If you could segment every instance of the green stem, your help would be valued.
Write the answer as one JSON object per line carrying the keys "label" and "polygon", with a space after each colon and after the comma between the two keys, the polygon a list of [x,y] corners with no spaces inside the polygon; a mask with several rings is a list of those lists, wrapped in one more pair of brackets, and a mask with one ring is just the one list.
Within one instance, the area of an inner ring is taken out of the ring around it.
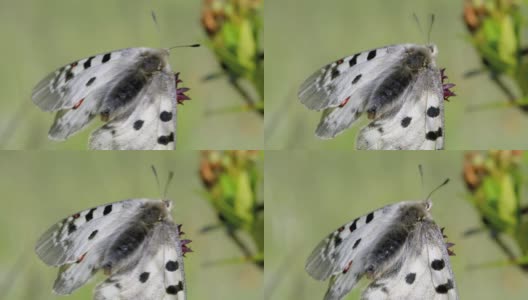
{"label": "green stem", "polygon": [[250,109],[258,114],[263,117],[264,115],[264,109],[255,104],[256,103],[251,97],[247,91],[240,85],[237,79],[231,77],[230,82],[231,84],[235,89],[242,97],[246,103],[249,108]]}

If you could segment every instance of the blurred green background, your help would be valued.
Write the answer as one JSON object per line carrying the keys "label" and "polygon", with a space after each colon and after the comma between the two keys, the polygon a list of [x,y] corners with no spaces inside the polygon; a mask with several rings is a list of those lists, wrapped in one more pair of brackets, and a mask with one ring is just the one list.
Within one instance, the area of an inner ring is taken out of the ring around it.
{"label": "blurred green background", "polygon": [[[452,181],[433,195],[432,215],[439,226],[444,228],[449,242],[455,243],[453,249],[456,255],[450,258],[461,299],[495,300],[500,299],[525,299],[528,292],[527,275],[514,266],[476,269],[470,270],[471,265],[507,259],[485,232],[465,239],[462,235],[466,230],[481,226],[480,218],[469,202],[465,199],[466,192],[462,179],[463,152],[448,151],[434,153],[401,151],[380,153],[358,152],[353,154],[336,151],[331,153],[319,151],[271,151],[266,153],[265,188],[267,211],[265,218],[265,236],[266,270],[264,283],[265,299],[322,299],[328,285],[327,281],[316,281],[304,271],[304,262],[318,242],[340,226],[360,216],[385,205],[406,200],[421,200],[447,177]],[[369,284],[364,278],[345,300],[359,299],[361,291]],[[424,186],[422,186],[418,170],[419,163],[424,167]],[[525,189],[521,197],[525,199],[528,194]]]}
{"label": "blurred green background", "polygon": [[[200,18],[202,1],[162,0],[104,0],[88,1],[74,0],[70,1],[58,0],[0,0],[0,34],[3,44],[0,54],[2,96],[0,100],[0,148],[11,149],[86,149],[89,133],[97,127],[93,124],[80,133],[61,143],[54,142],[47,139],[47,132],[53,121],[53,115],[39,110],[31,101],[31,92],[34,85],[47,74],[70,62],[99,53],[129,47],[162,47],[205,42],[206,36],[201,27]],[[262,119],[252,112],[218,113],[220,109],[242,104],[240,97],[227,83],[225,78],[204,82],[203,77],[219,72],[220,68],[213,55],[207,47],[179,49],[172,50],[170,61],[174,72],[181,72],[184,86],[192,89],[188,94],[192,99],[179,106],[178,118],[177,149],[257,149],[263,146]],[[157,31],[151,16],[152,9],[156,12],[161,34]]]}
{"label": "blurred green background", "polygon": [[207,201],[200,196],[202,188],[198,175],[199,165],[199,152],[180,152],[176,155],[167,153],[127,152],[84,153],[76,152],[4,152],[0,156],[0,189],[2,196],[0,203],[0,235],[3,241],[0,245],[0,299],[46,300],[51,299],[92,299],[92,292],[96,284],[106,277],[101,274],[96,275],[89,284],[85,285],[68,297],[60,297],[52,294],[52,287],[58,270],[41,262],[33,252],[35,242],[45,230],[63,218],[80,210],[107,203],[132,198],[146,197],[155,199],[161,197],[149,166],[156,165],[162,186],[166,180],[168,171],[173,170],[176,174],[168,190],[168,198],[174,201],[173,217],[175,222],[183,224],[184,237],[194,240],[190,245],[195,253],[189,253],[185,259],[186,279],[189,299],[256,299],[261,295],[262,272],[252,264],[233,264],[210,266],[204,264],[242,255],[237,247],[219,230],[204,235],[199,232],[203,227],[217,222],[216,214]]}
{"label": "blurred green background", "polygon": [[324,65],[345,56],[370,49],[392,44],[410,43],[427,44],[427,35],[421,33],[412,16],[414,12],[421,20],[422,26],[426,32],[431,12],[437,16],[430,39],[439,49],[437,65],[445,69],[450,81],[458,85],[453,89],[458,96],[445,103],[446,129],[445,149],[527,149],[528,145],[525,130],[528,126],[528,116],[513,108],[504,108],[468,111],[478,105],[507,102],[506,98],[485,74],[470,79],[462,78],[465,72],[481,67],[480,60],[470,43],[464,39],[468,34],[462,20],[463,0],[438,1],[432,0],[404,0],[396,1],[374,0],[341,0],[325,1],[313,0],[281,1],[268,1],[265,12],[267,49],[267,71],[265,75],[266,105],[265,136],[267,149],[354,149],[357,131],[367,123],[364,118],[334,139],[326,141],[316,138],[314,132],[320,118],[320,113],[308,110],[297,100],[297,92],[300,85],[307,77]]}

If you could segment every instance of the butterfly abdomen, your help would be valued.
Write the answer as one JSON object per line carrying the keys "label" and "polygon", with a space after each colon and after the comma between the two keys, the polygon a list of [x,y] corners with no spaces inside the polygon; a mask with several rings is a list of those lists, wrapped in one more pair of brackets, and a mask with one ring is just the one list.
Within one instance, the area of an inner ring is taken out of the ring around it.
{"label": "butterfly abdomen", "polygon": [[117,264],[119,264],[131,255],[138,249],[154,226],[160,221],[168,217],[168,211],[165,202],[156,202],[158,201],[145,204],[144,205],[136,217],[137,222],[119,235],[107,253],[103,267],[108,271],[112,269]]}
{"label": "butterfly abdomen", "polygon": [[121,81],[116,86],[112,91],[109,96],[109,100],[117,102],[116,104],[124,105],[135,97],[139,92],[146,84],[148,78],[141,72],[135,72],[130,74]]}
{"label": "butterfly abdomen", "polygon": [[392,226],[380,239],[370,254],[366,268],[367,275],[372,276],[381,272],[393,263],[404,245],[407,241],[410,235],[415,229],[418,223],[423,219],[428,216],[423,203],[414,203],[402,206],[399,211],[397,218],[396,216],[397,225]]}
{"label": "butterfly abdomen", "polygon": [[118,115],[117,111],[126,111],[126,107],[133,101],[148,82],[149,79],[143,72],[135,71],[126,76],[119,82],[113,88],[107,95],[100,110],[101,115],[107,120],[113,118]]}
{"label": "butterfly abdomen", "polygon": [[125,231],[121,233],[107,252],[105,259],[102,265],[106,273],[110,274],[116,265],[123,261],[132,254],[136,251],[143,242],[148,233],[148,228],[141,224],[139,224],[129,228]]}
{"label": "butterfly abdomen", "polygon": [[132,103],[133,100],[137,98],[138,94],[148,85],[152,78],[153,74],[163,68],[164,61],[162,59],[159,54],[146,52],[140,55],[140,61],[119,82],[117,82],[107,95],[102,107],[100,110],[103,116],[108,116],[109,120],[120,113],[115,111],[127,111],[128,104]]}
{"label": "butterfly abdomen", "polygon": [[370,253],[367,262],[366,268],[365,270],[368,277],[372,278],[376,276],[375,274],[379,274],[392,261],[392,258],[396,257],[409,236],[409,232],[405,226],[398,225],[393,227],[383,235]]}
{"label": "butterfly abdomen", "polygon": [[[389,110],[388,107],[392,107],[393,102],[400,97],[400,96],[415,79],[416,77],[415,72],[412,71],[404,67],[399,67],[389,74],[376,89],[373,93],[368,105],[367,112],[370,119],[372,119],[384,112]],[[380,108],[383,108],[383,112],[380,112]]]}
{"label": "butterfly abdomen", "polygon": [[[369,105],[367,111],[369,118],[373,119],[379,114],[390,110],[394,101],[400,97],[409,86],[415,82],[419,74],[425,67],[430,65],[432,61],[430,50],[424,47],[415,47],[406,50],[401,64],[393,68],[388,76],[386,76],[380,85],[376,87],[369,102]],[[383,108],[383,112],[380,112],[380,108]]]}

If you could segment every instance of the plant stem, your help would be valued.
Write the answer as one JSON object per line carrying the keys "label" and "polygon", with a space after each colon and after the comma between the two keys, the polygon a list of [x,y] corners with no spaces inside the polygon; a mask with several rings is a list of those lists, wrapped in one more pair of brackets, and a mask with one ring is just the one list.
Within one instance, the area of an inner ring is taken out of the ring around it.
{"label": "plant stem", "polygon": [[[501,238],[500,238],[498,233],[492,233],[491,236],[492,238],[506,255],[507,255],[510,260],[515,262],[517,259],[516,255],[513,252],[504,242]],[[519,268],[524,272],[528,272],[528,265],[524,264],[518,264]]]}
{"label": "plant stem", "polygon": [[248,92],[241,86],[236,78],[231,78],[230,81],[231,84],[235,89],[242,97],[250,109],[258,114],[262,117],[264,116],[264,112],[263,108],[258,108],[255,104]]}
{"label": "plant stem", "polygon": [[[228,229],[227,232],[228,236],[232,239],[242,252],[245,257],[247,258],[251,258],[254,256],[249,248],[245,244],[238,236],[234,230],[232,230]],[[262,263],[255,261],[254,264],[261,269],[264,269],[264,265]]]}
{"label": "plant stem", "polygon": [[499,77],[498,75],[494,74],[491,75],[491,80],[496,83],[499,88],[507,97],[511,104],[512,104],[522,110],[523,112],[528,113],[528,105],[519,105],[517,102],[517,98],[514,94]]}

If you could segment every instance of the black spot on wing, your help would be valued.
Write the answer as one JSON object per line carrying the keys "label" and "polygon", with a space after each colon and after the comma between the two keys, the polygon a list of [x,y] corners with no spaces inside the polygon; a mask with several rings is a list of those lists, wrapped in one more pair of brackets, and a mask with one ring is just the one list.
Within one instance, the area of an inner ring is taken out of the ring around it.
{"label": "black spot on wing", "polygon": [[71,234],[77,230],[77,228],[75,224],[73,223],[69,223],[68,226],[68,234]]}
{"label": "black spot on wing", "polygon": [[144,272],[142,273],[141,273],[139,277],[139,281],[142,283],[144,283],[148,280],[150,273],[148,272]]}
{"label": "black spot on wing", "polygon": [[86,69],[87,69],[91,67],[91,62],[95,57],[96,56],[92,56],[90,57],[85,61],[83,65],[85,70]]}
{"label": "black spot on wing", "polygon": [[177,261],[173,261],[169,260],[166,264],[165,266],[166,270],[172,272],[176,271],[179,267],[179,265]]}
{"label": "black spot on wing", "polygon": [[361,242],[361,238],[357,240],[356,241],[353,246],[353,249],[357,248],[357,247],[360,243]]}
{"label": "black spot on wing", "polygon": [[357,58],[359,55],[360,54],[355,54],[349,62],[349,66],[352,67],[357,64]]}
{"label": "black spot on wing", "polygon": [[111,58],[111,53],[108,53],[104,55],[102,59],[102,63],[104,63],[108,62]]}
{"label": "black spot on wing", "polygon": [[73,79],[74,75],[71,70],[72,69],[68,69],[65,74],[65,82],[67,82],[72,79]]}
{"label": "black spot on wing", "polygon": [[334,241],[335,247],[338,247],[342,242],[342,238],[338,236],[335,236]]}
{"label": "black spot on wing", "polygon": [[333,80],[339,76],[340,74],[339,69],[338,71],[336,67],[332,69],[331,74],[331,80]]}
{"label": "black spot on wing", "polygon": [[91,210],[86,214],[85,219],[87,222],[93,219],[93,212],[97,209],[95,208],[91,208],[93,209],[89,209]]}
{"label": "black spot on wing", "polygon": [[403,118],[401,122],[401,126],[404,128],[408,127],[411,122],[412,118],[410,117],[406,117],[404,118]]}
{"label": "black spot on wing", "polygon": [[90,78],[86,84],[87,88],[89,86],[95,81],[96,77],[91,77],[93,78]]}
{"label": "black spot on wing", "polygon": [[416,273],[410,273],[406,275],[405,280],[407,284],[413,284],[415,280],[416,276]]}
{"label": "black spot on wing", "polygon": [[161,112],[160,116],[160,120],[164,122],[167,122],[172,120],[172,112],[164,111],[162,112]]}
{"label": "black spot on wing", "polygon": [[181,281],[176,285],[171,285],[166,288],[166,292],[167,294],[176,295],[178,292],[183,290],[183,282]]}
{"label": "black spot on wing", "polygon": [[431,264],[431,266],[434,270],[438,271],[442,270],[445,266],[445,263],[443,259],[438,260],[438,259],[434,260],[433,261]]}
{"label": "black spot on wing", "polygon": [[357,223],[358,219],[355,219],[352,224],[351,224],[349,228],[350,232],[351,232],[355,231],[357,227]]}
{"label": "black spot on wing", "polygon": [[366,222],[367,224],[369,223],[373,220],[374,216],[374,212],[372,212],[368,214],[366,218]]}
{"label": "black spot on wing", "polygon": [[436,287],[435,289],[437,293],[442,294],[447,294],[449,290],[453,288],[454,287],[452,282],[449,278],[446,284],[442,284]]}
{"label": "black spot on wing", "polygon": [[358,75],[353,79],[352,84],[355,84],[361,79],[362,75],[363,74],[360,74]]}
{"label": "black spot on wing", "polygon": [[158,143],[163,145],[167,145],[171,142],[174,142],[174,134],[172,131],[169,135],[165,136],[160,136],[158,139]]}
{"label": "black spot on wing", "polygon": [[144,121],[142,120],[138,120],[134,122],[133,127],[136,130],[140,130],[142,127],[144,123]]}
{"label": "black spot on wing", "polygon": [[98,230],[94,230],[90,235],[88,238],[90,240],[91,240],[95,237],[98,232]]}
{"label": "black spot on wing", "polygon": [[367,58],[367,60],[371,60],[371,59],[375,58],[377,53],[376,53],[377,51],[375,50],[373,50],[369,52]]}
{"label": "black spot on wing", "polygon": [[440,113],[440,109],[438,107],[434,107],[432,106],[427,109],[427,115],[432,118],[437,117]]}
{"label": "black spot on wing", "polygon": [[436,131],[431,131],[427,132],[426,137],[427,140],[435,141],[440,137],[442,137],[443,133],[442,134],[442,129],[441,127]]}
{"label": "black spot on wing", "polygon": [[106,206],[105,207],[103,213],[103,215],[105,215],[109,214],[112,210],[112,206],[111,204]]}

